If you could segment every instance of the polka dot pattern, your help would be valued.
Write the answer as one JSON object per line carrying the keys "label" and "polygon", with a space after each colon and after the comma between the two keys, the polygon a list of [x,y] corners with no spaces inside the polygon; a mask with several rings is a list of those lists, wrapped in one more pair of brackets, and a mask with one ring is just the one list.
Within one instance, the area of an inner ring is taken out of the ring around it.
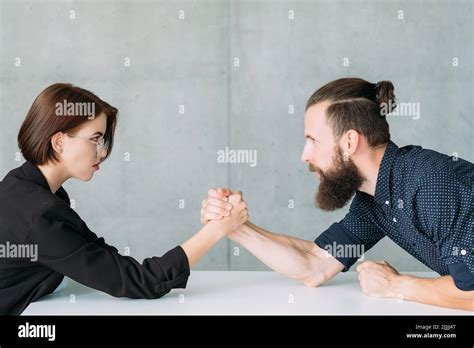
{"label": "polka dot pattern", "polygon": [[[441,275],[452,275],[457,286],[464,290],[474,290],[474,164],[457,157],[452,157],[417,146],[407,146],[400,148],[393,142],[389,142],[381,163],[376,185],[375,196],[358,191],[351,204],[350,211],[340,222],[333,225],[314,241],[320,246],[335,243],[347,244],[350,239],[362,244],[366,252],[381,239],[386,236],[427,266]],[[353,258],[340,258],[347,270],[357,259]]]}

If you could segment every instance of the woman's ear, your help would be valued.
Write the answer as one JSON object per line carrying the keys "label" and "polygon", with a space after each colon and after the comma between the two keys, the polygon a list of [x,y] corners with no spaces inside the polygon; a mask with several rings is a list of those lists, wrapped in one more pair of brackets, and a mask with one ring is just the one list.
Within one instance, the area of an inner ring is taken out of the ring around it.
{"label": "woman's ear", "polygon": [[63,152],[64,140],[64,133],[60,132],[58,132],[54,134],[51,139],[51,144],[54,151],[58,153],[62,153]]}

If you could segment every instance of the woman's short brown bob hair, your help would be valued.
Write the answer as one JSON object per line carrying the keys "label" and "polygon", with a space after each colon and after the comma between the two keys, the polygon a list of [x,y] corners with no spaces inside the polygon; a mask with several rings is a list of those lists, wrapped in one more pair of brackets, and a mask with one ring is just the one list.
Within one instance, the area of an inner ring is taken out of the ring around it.
{"label": "woman's short brown bob hair", "polygon": [[[78,126],[103,113],[107,116],[107,127],[104,136],[107,152],[106,159],[110,154],[112,149],[118,110],[89,91],[66,83],[56,83],[48,87],[37,96],[27,114],[18,134],[18,145],[24,159],[36,165],[46,164],[50,160],[54,161],[58,160],[51,144],[51,137],[58,132],[66,132]],[[83,113],[88,109],[94,113]]]}

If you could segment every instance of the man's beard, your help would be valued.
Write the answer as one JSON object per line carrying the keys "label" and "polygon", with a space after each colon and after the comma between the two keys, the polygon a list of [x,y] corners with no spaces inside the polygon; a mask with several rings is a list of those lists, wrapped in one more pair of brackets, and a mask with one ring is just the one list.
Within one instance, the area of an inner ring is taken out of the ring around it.
{"label": "man's beard", "polygon": [[333,166],[324,172],[320,168],[315,168],[311,165],[312,168],[320,174],[320,183],[319,188],[315,195],[315,204],[321,209],[325,211],[332,211],[344,207],[354,195],[357,190],[362,184],[365,179],[350,158],[344,160],[341,149],[338,147],[336,151],[336,157]]}

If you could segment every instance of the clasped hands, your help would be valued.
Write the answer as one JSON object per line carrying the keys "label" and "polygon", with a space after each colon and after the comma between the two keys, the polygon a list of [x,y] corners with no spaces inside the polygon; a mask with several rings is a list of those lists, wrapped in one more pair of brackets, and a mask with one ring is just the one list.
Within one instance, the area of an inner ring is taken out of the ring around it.
{"label": "clasped hands", "polygon": [[209,190],[207,199],[202,201],[201,215],[200,219],[202,224],[206,224],[210,221],[218,221],[223,227],[224,233],[228,236],[248,221],[248,213],[247,204],[244,199],[241,191],[232,192],[229,188],[218,188]]}

